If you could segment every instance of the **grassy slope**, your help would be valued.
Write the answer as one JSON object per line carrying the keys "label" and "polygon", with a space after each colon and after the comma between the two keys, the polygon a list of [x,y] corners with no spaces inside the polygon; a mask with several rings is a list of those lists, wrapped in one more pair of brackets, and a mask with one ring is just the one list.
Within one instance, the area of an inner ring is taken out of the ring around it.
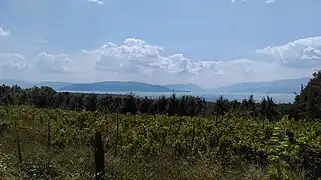
{"label": "grassy slope", "polygon": [[[0,107],[1,136],[0,141],[0,176],[6,179],[17,179],[35,176],[36,179],[46,176],[53,179],[91,179],[94,173],[93,158],[93,150],[90,140],[95,130],[100,129],[104,135],[106,158],[106,174],[114,179],[265,179],[268,174],[268,167],[259,167],[251,162],[241,160],[241,156],[233,153],[232,149],[244,146],[251,148],[256,151],[263,151],[268,152],[272,155],[289,154],[296,156],[295,148],[287,148],[286,142],[287,138],[286,129],[293,131],[298,142],[305,141],[319,150],[321,146],[321,135],[314,135],[320,124],[312,123],[291,122],[285,119],[278,123],[267,123],[263,130],[260,121],[232,117],[218,118],[212,117],[200,118],[156,116],[106,115],[94,115],[88,112],[77,112],[58,110],[35,109],[30,107],[16,107],[6,108]],[[15,140],[17,136],[16,128],[19,131],[23,162],[21,166],[17,164],[17,146]],[[301,179],[300,171],[286,169],[285,173],[292,179]],[[279,138],[276,142],[273,138],[264,140],[266,130],[272,130],[272,134]],[[50,121],[51,146],[48,150],[48,121]],[[231,142],[222,155],[222,142]],[[116,136],[116,119],[119,119],[119,137]],[[118,140],[117,152],[118,156],[114,156],[116,139]],[[13,127],[16,120],[18,128]]]}

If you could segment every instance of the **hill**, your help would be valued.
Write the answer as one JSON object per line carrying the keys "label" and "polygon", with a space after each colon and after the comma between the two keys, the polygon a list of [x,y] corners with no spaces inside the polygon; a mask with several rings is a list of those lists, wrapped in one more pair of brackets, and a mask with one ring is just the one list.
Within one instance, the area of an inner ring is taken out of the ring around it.
{"label": "hill", "polygon": [[218,88],[212,89],[209,91],[220,92],[233,92],[262,93],[292,93],[296,92],[296,93],[300,92],[301,84],[306,85],[310,79],[311,78],[299,78],[297,79],[290,79],[278,80],[267,82],[255,82],[241,83],[237,83],[232,85],[220,87]]}
{"label": "hill", "polygon": [[296,79],[289,79],[279,80],[267,82],[256,82],[238,83],[213,89],[204,89],[195,84],[190,83],[186,84],[178,84],[156,85],[138,82],[132,82],[110,81],[99,82],[91,83],[81,83],[59,82],[46,81],[42,82],[29,82],[21,80],[4,79],[0,79],[0,84],[11,85],[17,85],[23,88],[30,88],[36,86],[38,87],[43,86],[47,86],[51,87],[56,90],[69,91],[95,91],[136,92],[172,92],[173,90],[177,92],[216,92],[249,93],[291,93],[300,91],[301,84],[306,85],[310,78],[300,78]]}
{"label": "hill", "polygon": [[5,79],[0,79],[0,84],[3,85],[3,84],[6,85],[10,86],[15,85],[17,85],[21,87],[22,88],[30,88],[34,86],[34,83],[30,82],[28,82],[21,80]]}
{"label": "hill", "polygon": [[126,92],[172,92],[172,89],[169,88],[164,86],[158,85],[154,85],[145,83],[137,82],[130,82],[110,81],[105,81],[105,82],[85,83],[78,83],[70,84],[60,89],[60,90],[65,91],[97,91],[101,92],[108,91],[115,92],[119,91]]}
{"label": "hill", "polygon": [[62,89],[63,88],[71,84],[72,84],[74,83],[64,82],[57,82],[47,81],[43,81],[45,82],[41,82],[34,85],[38,87],[45,86],[47,86],[52,88],[56,90]]}

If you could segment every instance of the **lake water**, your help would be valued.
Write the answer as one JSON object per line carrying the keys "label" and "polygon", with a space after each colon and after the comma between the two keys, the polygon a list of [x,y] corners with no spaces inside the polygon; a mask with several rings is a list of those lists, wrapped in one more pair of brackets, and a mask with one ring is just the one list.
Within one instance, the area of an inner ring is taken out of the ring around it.
{"label": "lake water", "polygon": [[[189,95],[203,97],[205,100],[210,101],[216,100],[218,98],[222,95],[223,97],[227,99],[232,100],[236,99],[237,100],[242,100],[245,98],[247,98],[252,94],[255,100],[259,101],[264,97],[269,96],[273,98],[276,103],[287,103],[291,102],[291,104],[294,100],[295,95],[293,94],[279,93],[235,93],[217,92],[175,92],[176,96]],[[138,96],[142,96],[142,97],[146,96],[152,98],[156,98],[163,95],[168,97],[172,95],[174,93],[170,92],[131,92]],[[79,92],[82,93],[88,93],[107,94],[128,94],[128,92]]]}

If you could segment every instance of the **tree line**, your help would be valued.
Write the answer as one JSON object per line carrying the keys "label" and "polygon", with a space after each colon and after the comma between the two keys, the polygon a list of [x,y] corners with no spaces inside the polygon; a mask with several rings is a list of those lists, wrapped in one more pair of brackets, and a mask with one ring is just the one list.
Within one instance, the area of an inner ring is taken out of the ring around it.
{"label": "tree line", "polygon": [[70,110],[78,110],[97,111],[107,113],[113,113],[150,114],[154,115],[159,114],[166,114],[170,116],[198,116],[213,115],[222,116],[231,113],[236,113],[243,116],[258,117],[260,116],[271,120],[275,120],[286,114],[286,110],[290,104],[285,104],[277,105],[271,97],[263,98],[260,103],[256,103],[252,95],[240,102],[236,100],[230,101],[222,97],[222,96],[213,102],[207,102],[202,98],[190,96],[186,96],[178,97],[174,94],[169,97],[162,96],[156,99],[145,97],[144,98],[138,97],[133,94],[129,94],[121,96],[109,95],[86,94],[82,93],[57,92],[49,87],[36,87],[27,89],[23,89],[18,86],[10,86],[2,85],[0,88],[0,105],[28,105],[40,108],[60,108]]}
{"label": "tree line", "polygon": [[123,96],[76,93],[62,92],[57,92],[51,88],[46,86],[23,89],[16,85],[12,86],[8,86],[4,85],[0,86],[0,105],[27,105],[34,106],[38,108],[60,108],[70,110],[78,110],[97,111],[105,113],[115,113],[148,114],[156,115],[157,114],[166,114],[170,116],[201,116],[212,115],[221,116],[229,114],[250,117],[259,117],[270,120],[275,121],[286,115],[297,120],[304,118],[316,120],[320,119],[321,115],[321,72],[319,71],[313,74],[313,77],[305,87],[301,86],[301,92],[295,96],[294,103],[282,104],[276,104],[271,97],[265,97],[259,102],[255,102],[253,95],[241,101],[234,100],[230,101],[226,99],[222,96],[215,101],[206,103],[205,99],[199,97],[187,96],[178,97],[174,94],[169,97],[162,96],[156,99],[145,97],[144,98],[138,97],[133,94],[128,94]]}

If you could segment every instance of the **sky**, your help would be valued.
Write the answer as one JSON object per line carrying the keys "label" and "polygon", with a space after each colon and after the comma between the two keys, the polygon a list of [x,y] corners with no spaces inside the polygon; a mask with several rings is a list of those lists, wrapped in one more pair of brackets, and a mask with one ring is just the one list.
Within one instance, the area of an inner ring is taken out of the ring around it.
{"label": "sky", "polygon": [[310,77],[312,73],[321,68],[321,28],[320,24],[321,14],[321,0],[315,0],[171,0],[156,1],[144,0],[27,0],[0,0],[0,78],[23,80],[31,82],[44,81],[90,82],[105,81],[136,81],[157,84],[194,83],[206,88],[212,88],[240,82],[261,81],[268,81],[291,78]]}

